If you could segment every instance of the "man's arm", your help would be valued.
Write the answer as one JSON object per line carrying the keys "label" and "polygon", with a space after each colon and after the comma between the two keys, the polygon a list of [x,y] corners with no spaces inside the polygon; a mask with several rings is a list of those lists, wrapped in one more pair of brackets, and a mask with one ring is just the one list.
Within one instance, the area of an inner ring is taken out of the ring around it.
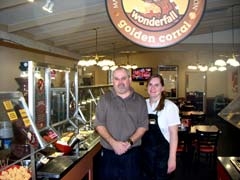
{"label": "man's arm", "polygon": [[133,142],[134,145],[134,141],[135,142],[142,137],[147,130],[146,128],[140,127],[139,127],[131,137],[128,138]]}
{"label": "man's arm", "polygon": [[97,125],[96,130],[102,138],[110,144],[116,154],[120,155],[125,153],[130,147],[131,146],[128,142],[124,142],[115,140],[106,128],[105,126],[98,126]]}

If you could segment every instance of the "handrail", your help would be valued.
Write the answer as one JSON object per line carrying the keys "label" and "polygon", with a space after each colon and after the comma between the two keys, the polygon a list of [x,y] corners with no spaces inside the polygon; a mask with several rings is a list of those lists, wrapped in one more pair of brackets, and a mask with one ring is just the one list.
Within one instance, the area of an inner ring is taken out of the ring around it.
{"label": "handrail", "polygon": [[83,89],[96,88],[110,87],[114,86],[111,84],[102,84],[98,85],[91,85],[83,86],[79,86],[79,89]]}

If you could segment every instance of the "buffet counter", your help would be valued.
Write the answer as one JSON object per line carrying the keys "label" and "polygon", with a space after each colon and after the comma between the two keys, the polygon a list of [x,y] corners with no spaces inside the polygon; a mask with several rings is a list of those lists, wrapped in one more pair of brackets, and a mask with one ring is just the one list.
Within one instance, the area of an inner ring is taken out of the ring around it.
{"label": "buffet counter", "polygon": [[237,128],[240,129],[240,96],[238,96],[238,97],[228,104],[225,108],[221,110],[222,111],[218,113],[218,117],[219,116],[227,122],[231,124]]}
{"label": "buffet counter", "polygon": [[217,166],[218,180],[239,180],[240,178],[240,157],[223,157],[219,156],[218,159]]}
{"label": "buffet counter", "polygon": [[99,142],[99,135],[96,133],[92,133],[87,140],[84,144],[84,145],[86,149],[80,149],[78,153],[75,155],[60,156],[53,159],[45,165],[41,167],[41,168],[37,170],[37,179],[40,180],[52,180],[56,179],[67,180],[72,179],[77,180],[81,180],[86,177],[88,177],[88,180],[92,180],[93,178],[93,160],[94,158],[100,150],[101,146]]}

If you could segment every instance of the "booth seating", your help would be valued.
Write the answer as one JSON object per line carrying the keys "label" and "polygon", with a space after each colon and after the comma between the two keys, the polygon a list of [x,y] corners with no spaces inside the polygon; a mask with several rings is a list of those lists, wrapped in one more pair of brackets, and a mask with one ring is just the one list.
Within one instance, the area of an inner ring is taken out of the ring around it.
{"label": "booth seating", "polygon": [[224,95],[217,95],[214,99],[213,105],[213,109],[215,113],[217,113],[221,111],[228,103],[225,98]]}

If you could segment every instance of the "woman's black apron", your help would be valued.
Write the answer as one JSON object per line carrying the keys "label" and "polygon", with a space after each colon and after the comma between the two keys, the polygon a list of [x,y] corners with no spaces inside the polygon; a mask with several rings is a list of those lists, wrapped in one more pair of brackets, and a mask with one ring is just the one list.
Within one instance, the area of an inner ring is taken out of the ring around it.
{"label": "woman's black apron", "polygon": [[159,127],[158,122],[158,118],[157,114],[149,114],[149,129],[144,135],[142,139],[142,164],[144,176],[146,180],[163,180],[168,179],[167,170],[168,167],[167,164],[169,156],[169,144],[167,140],[164,137]]}

